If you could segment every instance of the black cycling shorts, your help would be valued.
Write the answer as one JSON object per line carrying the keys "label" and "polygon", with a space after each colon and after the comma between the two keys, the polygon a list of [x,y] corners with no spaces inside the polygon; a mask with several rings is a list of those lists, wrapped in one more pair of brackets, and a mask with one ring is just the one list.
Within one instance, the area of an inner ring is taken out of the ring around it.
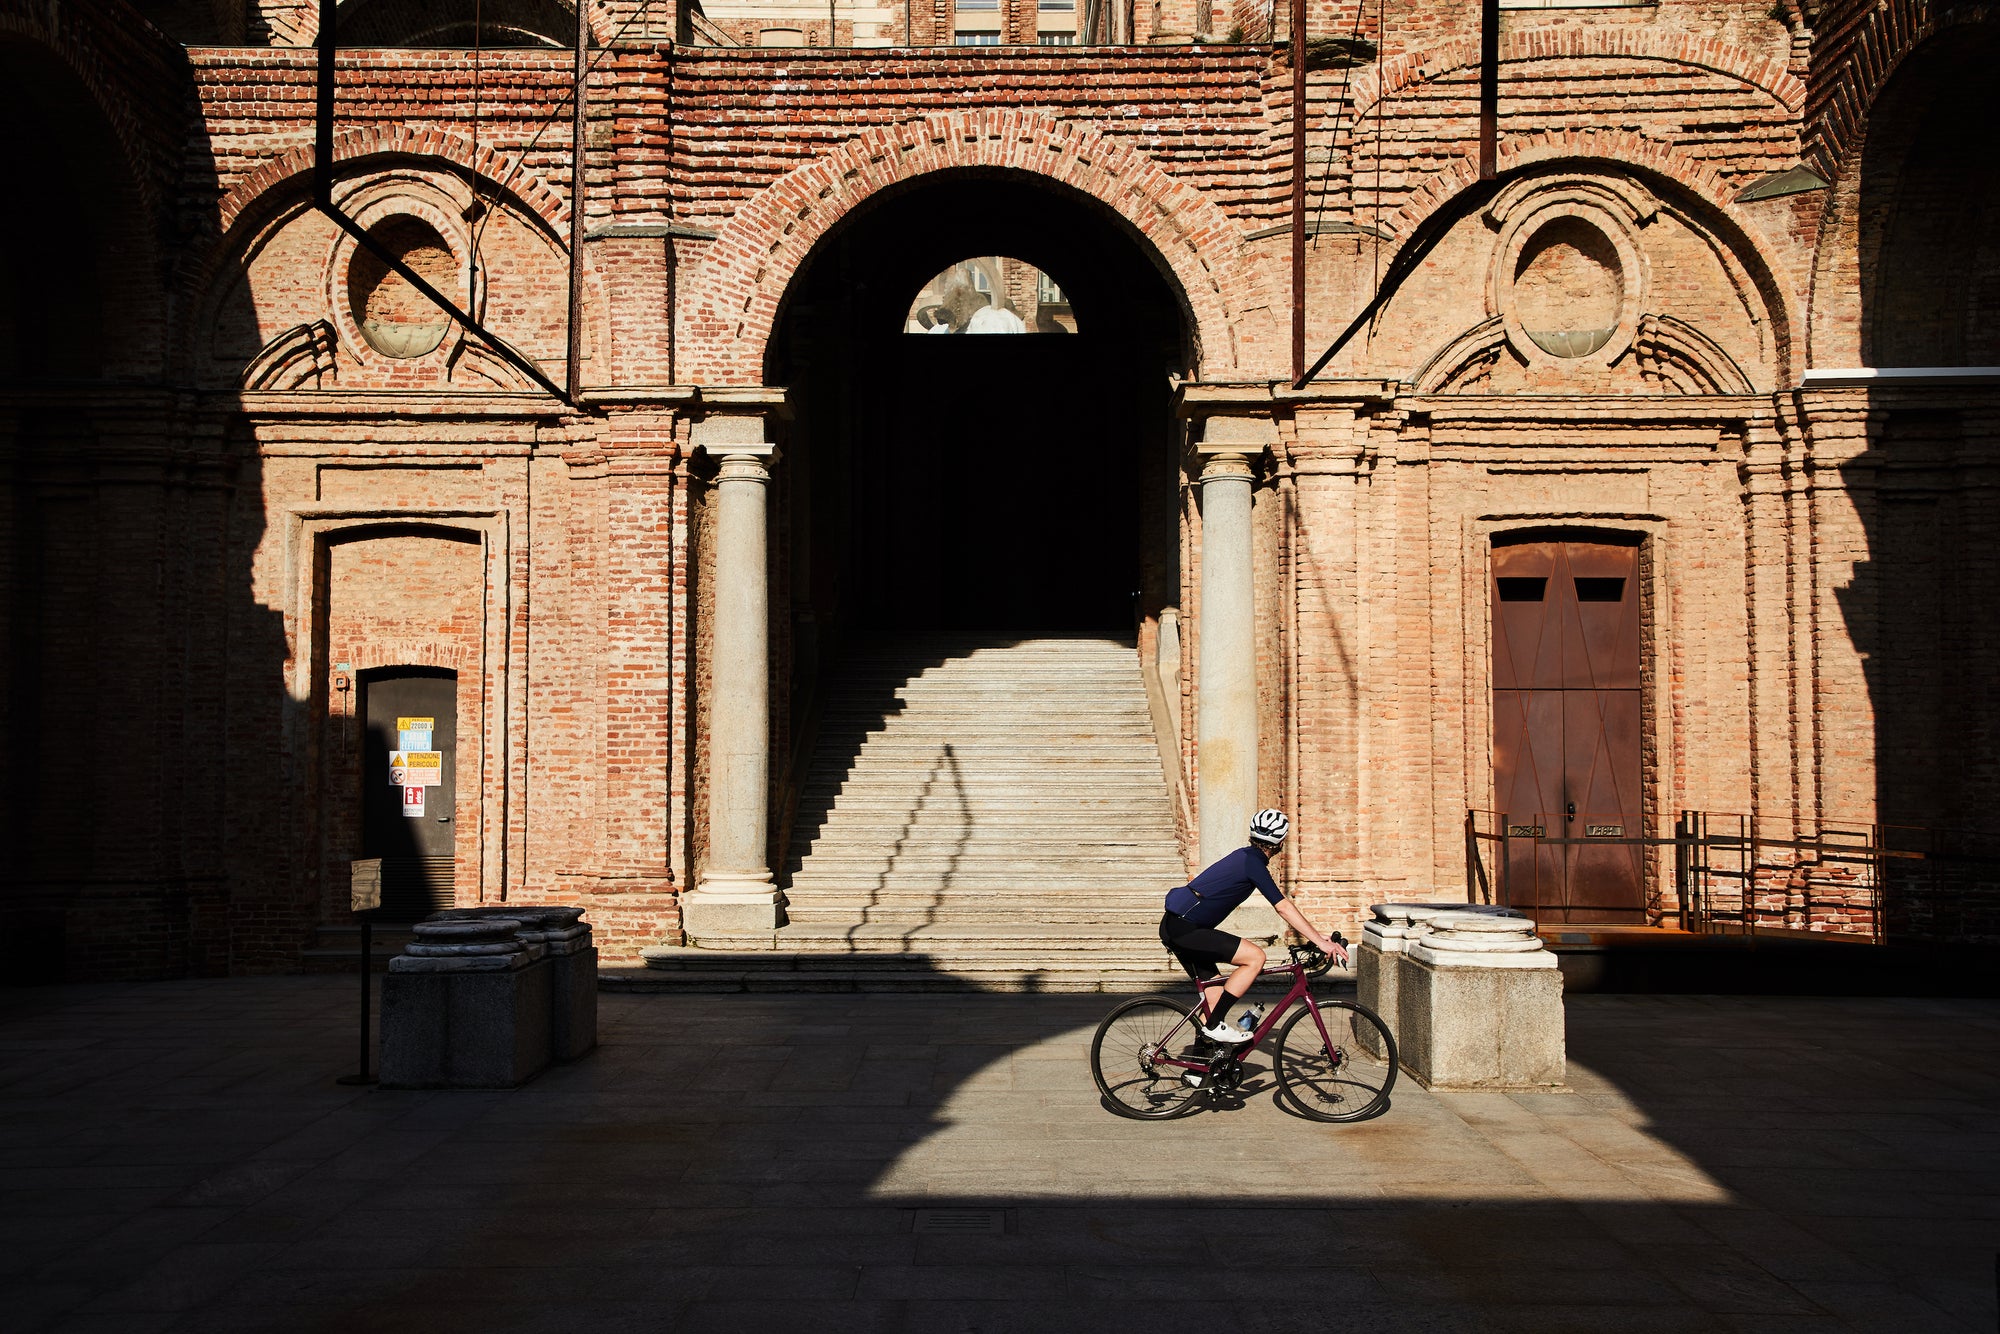
{"label": "black cycling shorts", "polygon": [[1214,928],[1197,925],[1174,913],[1168,912],[1163,915],[1159,931],[1162,943],[1193,979],[1199,981],[1216,976],[1219,970],[1217,965],[1230,963],[1242,943],[1241,938]]}

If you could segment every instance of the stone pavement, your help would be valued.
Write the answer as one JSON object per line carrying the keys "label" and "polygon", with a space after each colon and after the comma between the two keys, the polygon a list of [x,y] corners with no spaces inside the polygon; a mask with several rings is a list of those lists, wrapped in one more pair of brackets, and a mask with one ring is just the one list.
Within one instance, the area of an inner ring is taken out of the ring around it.
{"label": "stone pavement", "polygon": [[[1097,1106],[1084,1051],[1109,998],[1089,996],[604,996],[601,1051],[512,1093],[394,1093],[335,1086],[351,1059],[353,979],[286,978],[0,992],[1,1324],[10,1330],[549,1330],[1126,1331],[1214,1320],[1242,1330],[1992,1330],[2000,1226],[2000,1008],[1989,1002],[1585,996],[1570,999],[1571,1093],[1435,1096],[1405,1081],[1385,1118],[1350,1128],[1302,1122],[1254,1092],[1239,1107],[1157,1125],[1117,1120]],[[932,1230],[990,1221],[998,1231]]]}

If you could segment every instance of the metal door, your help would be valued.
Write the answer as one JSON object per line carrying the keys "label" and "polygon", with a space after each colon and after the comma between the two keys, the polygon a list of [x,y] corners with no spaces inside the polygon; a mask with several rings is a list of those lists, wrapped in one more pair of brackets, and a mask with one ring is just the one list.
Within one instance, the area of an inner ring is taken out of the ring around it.
{"label": "metal door", "polygon": [[1506,819],[1503,885],[1509,902],[1553,921],[1609,923],[1644,921],[1643,860],[1640,845],[1613,841],[1640,837],[1640,631],[1636,546],[1597,540],[1542,540],[1495,546],[1492,565],[1495,803]]}
{"label": "metal door", "polygon": [[363,857],[382,859],[383,918],[415,919],[454,903],[456,673],[444,669],[399,668],[364,674]]}

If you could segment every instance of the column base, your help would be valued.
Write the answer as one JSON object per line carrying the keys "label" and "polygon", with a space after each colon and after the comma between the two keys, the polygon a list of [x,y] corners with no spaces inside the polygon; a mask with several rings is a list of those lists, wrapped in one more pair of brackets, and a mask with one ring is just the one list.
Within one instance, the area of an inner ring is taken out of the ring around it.
{"label": "column base", "polygon": [[767,872],[710,872],[681,901],[683,931],[691,937],[712,934],[733,934],[776,930],[785,925],[784,898]]}

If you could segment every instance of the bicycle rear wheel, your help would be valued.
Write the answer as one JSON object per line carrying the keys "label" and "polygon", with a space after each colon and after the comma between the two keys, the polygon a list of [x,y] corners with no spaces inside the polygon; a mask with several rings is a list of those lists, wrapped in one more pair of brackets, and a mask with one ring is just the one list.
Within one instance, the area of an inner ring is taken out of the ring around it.
{"label": "bicycle rear wheel", "polygon": [[1302,1005],[1283,1025],[1275,1051],[1274,1068],[1281,1094],[1300,1114],[1315,1120],[1342,1124],[1374,1117],[1386,1109],[1398,1070],[1395,1043],[1382,1021],[1371,1011],[1351,1001],[1319,1001],[1319,1011],[1327,1032],[1324,1042],[1310,1010]]}
{"label": "bicycle rear wheel", "polygon": [[1162,995],[1132,999],[1116,1007],[1101,1023],[1091,1043],[1091,1070],[1108,1109],[1121,1116],[1136,1119],[1167,1119],[1191,1112],[1202,1091],[1188,1086],[1182,1079],[1184,1067],[1158,1064],[1161,1056],[1191,1060],[1203,1059],[1196,1050],[1202,1039],[1188,1007]]}

